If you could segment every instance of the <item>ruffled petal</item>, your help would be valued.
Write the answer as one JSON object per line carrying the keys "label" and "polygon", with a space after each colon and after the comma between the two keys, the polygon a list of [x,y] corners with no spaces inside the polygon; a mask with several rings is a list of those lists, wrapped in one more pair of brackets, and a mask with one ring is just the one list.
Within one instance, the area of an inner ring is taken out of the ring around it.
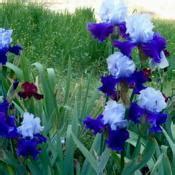
{"label": "ruffled petal", "polygon": [[133,43],[129,41],[119,41],[115,40],[113,43],[113,46],[118,48],[122,54],[127,55],[125,56],[131,57],[132,51],[134,48],[135,47],[137,46]]}
{"label": "ruffled petal", "polygon": [[97,39],[101,42],[103,42],[107,37],[108,39],[109,35],[113,33],[114,27],[112,24],[108,23],[89,23],[88,25],[88,29],[93,36],[93,37]]}
{"label": "ruffled petal", "polygon": [[113,130],[109,129],[109,134],[107,139],[106,142],[109,148],[110,148],[115,151],[119,151],[119,152],[123,150],[124,150],[124,145],[126,141],[129,137],[129,132],[124,128],[122,129]]}
{"label": "ruffled petal", "polygon": [[165,38],[164,38],[160,35],[156,33],[155,33],[152,40],[147,41],[149,42],[143,43],[141,44],[141,48],[144,53],[144,54],[154,60],[153,61],[153,62],[158,63],[162,62],[161,61],[161,53],[166,47],[166,42]]}
{"label": "ruffled petal", "polygon": [[9,48],[9,52],[14,53],[16,55],[20,55],[22,48],[21,46],[17,45],[15,46],[10,46]]}
{"label": "ruffled petal", "polygon": [[87,116],[84,120],[83,122],[86,128],[91,130],[95,134],[103,132],[105,125],[103,123],[102,119],[102,115],[101,115],[96,118],[92,118],[91,116]]}
{"label": "ruffled petal", "polygon": [[117,94],[116,90],[117,80],[113,77],[115,76],[109,75],[107,76],[105,76],[101,77],[102,86],[100,87],[99,88],[100,92],[101,91],[108,96],[110,96],[115,97]]}

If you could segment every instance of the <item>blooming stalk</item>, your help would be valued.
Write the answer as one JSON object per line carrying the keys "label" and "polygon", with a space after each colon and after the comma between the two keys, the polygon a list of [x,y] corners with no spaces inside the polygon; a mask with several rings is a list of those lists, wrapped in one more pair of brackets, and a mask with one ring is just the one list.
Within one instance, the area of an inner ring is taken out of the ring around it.
{"label": "blooming stalk", "polygon": [[[150,133],[154,133],[161,132],[161,126],[165,123],[168,115],[163,111],[168,107],[162,92],[151,87],[147,87],[152,79],[151,77],[156,68],[163,69],[169,66],[166,56],[167,51],[166,48],[166,40],[158,33],[154,32],[154,26],[149,15],[145,14],[137,14],[135,13],[129,16],[127,12],[127,8],[122,1],[108,0],[110,1],[103,1],[100,12],[101,23],[96,23],[90,24],[88,29],[95,38],[102,42],[111,36],[115,35],[116,27],[119,35],[119,38],[110,37],[111,42],[116,51],[107,57],[107,61],[108,73],[109,74],[101,77],[102,86],[98,89],[106,95],[108,100],[103,112],[96,118],[88,116],[84,121],[84,125],[94,133],[105,133],[106,139],[106,143],[111,150],[120,151],[124,150],[124,144],[129,137],[128,127],[130,127],[128,120],[141,125],[148,126],[147,129]],[[136,64],[132,54],[134,49],[138,49],[140,60],[141,65]]]}

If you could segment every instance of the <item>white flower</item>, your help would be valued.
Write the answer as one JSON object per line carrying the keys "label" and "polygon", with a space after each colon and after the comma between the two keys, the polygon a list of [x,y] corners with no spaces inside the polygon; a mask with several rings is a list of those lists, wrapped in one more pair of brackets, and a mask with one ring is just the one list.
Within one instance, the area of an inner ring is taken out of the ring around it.
{"label": "white flower", "polygon": [[106,104],[105,109],[103,113],[103,117],[102,119],[104,123],[104,124],[108,124],[110,125],[112,130],[116,130],[117,127],[124,128],[122,127],[126,127],[127,123],[127,122],[128,121],[124,120],[125,114],[125,109],[124,105],[116,102],[117,101],[110,100],[107,102],[107,106]]}
{"label": "white flower", "polygon": [[137,42],[147,42],[147,41],[152,39],[153,37],[154,32],[153,31],[154,26],[149,15],[147,14],[134,14],[127,18],[126,23],[126,25],[127,31],[125,32],[129,34],[132,41]]}
{"label": "white flower", "polygon": [[23,115],[23,118],[22,125],[18,127],[18,133],[20,133],[24,138],[27,137],[33,138],[33,135],[36,134],[40,133],[45,128],[40,125],[40,118],[36,117],[34,119],[34,115],[27,112],[26,111]]}
{"label": "white flower", "polygon": [[6,30],[2,28],[0,28],[0,49],[4,48],[9,46],[9,45],[12,41],[12,40],[11,36],[13,31],[11,30]]}
{"label": "white flower", "polygon": [[161,51],[160,55],[161,59],[160,63],[156,63],[152,61],[151,62],[151,66],[152,68],[159,67],[157,68],[163,69],[169,66],[169,63],[164,53],[164,51]]}
{"label": "white flower", "polygon": [[132,74],[133,74],[136,68],[135,63],[128,57],[124,55],[120,52],[115,52],[114,54],[110,55],[107,59],[108,69],[111,74],[112,75],[116,77],[117,78],[124,77],[128,77]]}
{"label": "white flower", "polygon": [[165,99],[161,92],[159,90],[155,90],[155,89],[151,87],[147,87],[146,89],[140,91],[140,95],[138,96],[137,103],[139,106],[152,112],[160,112],[167,107],[167,105],[165,101]]}
{"label": "white flower", "polygon": [[121,23],[125,21],[127,16],[127,7],[124,3],[123,0],[103,0],[101,6],[99,13],[99,15],[102,21],[105,22],[109,22],[115,24]]}

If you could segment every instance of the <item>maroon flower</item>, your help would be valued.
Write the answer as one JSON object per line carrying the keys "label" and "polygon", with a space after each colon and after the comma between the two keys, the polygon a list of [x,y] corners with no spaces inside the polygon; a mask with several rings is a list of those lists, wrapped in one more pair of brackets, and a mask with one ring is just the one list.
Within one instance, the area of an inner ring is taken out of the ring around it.
{"label": "maroon flower", "polygon": [[23,90],[24,91],[20,91],[18,94],[19,96],[25,99],[27,98],[31,98],[32,96],[36,99],[39,100],[43,98],[43,95],[38,93],[37,90],[38,92],[37,86],[35,84],[27,82],[26,82],[21,85],[21,86]]}

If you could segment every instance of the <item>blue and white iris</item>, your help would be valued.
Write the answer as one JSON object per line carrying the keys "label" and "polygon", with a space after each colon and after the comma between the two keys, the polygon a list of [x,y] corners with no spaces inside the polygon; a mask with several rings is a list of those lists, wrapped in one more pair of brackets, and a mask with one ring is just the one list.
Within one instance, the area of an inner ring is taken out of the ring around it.
{"label": "blue and white iris", "polygon": [[114,54],[110,55],[107,59],[108,71],[109,69],[110,74],[114,76],[115,78],[119,78],[128,77],[133,74],[136,68],[135,63],[128,57],[124,55],[120,52],[115,52]]}
{"label": "blue and white iris", "polygon": [[117,101],[109,100],[106,105],[104,110],[102,114],[103,116],[103,118],[102,119],[105,125],[108,124],[110,126],[111,130],[115,130],[119,128],[125,128],[127,125],[127,121],[123,118],[125,118],[125,110],[126,112],[124,105],[120,103],[115,102]]}
{"label": "blue and white iris", "polygon": [[148,123],[150,127],[149,128],[150,132],[155,132],[153,133],[160,132],[161,132],[161,125],[165,123],[167,118],[167,114],[162,112],[167,106],[167,104],[165,100],[165,98],[159,90],[155,90],[155,89],[151,87],[147,87],[146,89],[140,91],[140,94],[137,99],[137,102],[132,103],[129,112],[129,119],[136,123],[140,123],[141,122],[141,118],[144,117],[146,122]]}
{"label": "blue and white iris", "polygon": [[35,136],[33,135],[40,133],[42,130],[43,132],[44,127],[40,125],[40,118],[38,117],[34,117],[34,115],[27,112],[26,111],[23,115],[23,118],[22,125],[18,127],[18,131],[20,135],[21,134],[23,138],[29,137],[32,138]]}
{"label": "blue and white iris", "polygon": [[12,30],[8,30],[1,28],[0,29],[0,65],[5,65],[7,61],[7,53],[10,52],[16,55],[19,55],[21,50],[22,50],[22,47],[18,45],[14,46],[11,46],[12,39],[11,35],[12,37],[12,32],[13,32]]}
{"label": "blue and white iris", "polygon": [[[149,68],[145,68],[137,69],[132,56],[133,49],[137,48],[137,50],[140,54],[141,60],[145,60],[150,58],[150,61],[151,67],[158,67],[163,69],[169,66],[169,64],[166,58],[166,39],[160,35],[161,34],[153,32],[154,26],[149,15],[145,14],[134,14],[128,17],[127,14],[127,9],[122,0],[108,0],[110,1],[104,0],[101,7],[100,12],[101,23],[89,23],[88,29],[95,38],[102,42],[110,36],[110,39],[114,47],[115,47],[120,51],[116,51],[107,58],[107,63],[109,74],[101,77],[102,86],[98,89],[106,95],[108,100],[105,107],[104,111],[96,118],[89,116],[84,120],[84,125],[94,133],[94,134],[99,133],[107,132],[106,142],[109,148],[116,151],[120,151],[124,149],[124,143],[129,137],[129,133],[127,129],[128,120],[127,122],[126,117],[128,113],[127,119],[131,120],[136,123],[146,124],[146,125],[151,133],[161,132],[161,126],[166,122],[167,114],[162,111],[168,107],[164,97],[160,91],[150,87],[146,87],[145,83],[151,81],[151,76],[152,70]],[[127,113],[124,105],[120,102],[120,98],[124,103],[123,97],[129,98],[128,94],[122,97],[123,93],[123,86],[127,92],[129,88],[133,89],[132,94],[130,99],[131,103]],[[116,35],[116,31],[118,31],[118,35]]]}
{"label": "blue and white iris", "polygon": [[23,118],[22,125],[17,128],[18,129],[18,133],[22,136],[20,138],[19,136],[18,143],[17,153],[19,156],[23,156],[26,157],[31,156],[35,159],[41,151],[40,152],[39,145],[41,144],[45,142],[46,142],[46,138],[39,133],[42,131],[43,131],[44,127],[40,125],[40,120],[38,117],[34,117],[34,115],[27,112],[26,111],[23,115]]}
{"label": "blue and white iris", "polygon": [[151,21],[151,17],[149,15],[145,14],[134,14],[130,16],[129,16],[126,21],[126,29],[127,27],[126,33],[128,33],[132,41],[138,43],[143,43],[148,41],[152,39],[154,34],[153,30],[154,26],[152,22]]}
{"label": "blue and white iris", "polygon": [[161,92],[159,90],[155,90],[155,89],[151,87],[147,87],[147,88],[140,91],[140,94],[137,99],[137,103],[140,107],[150,111],[153,112],[158,112],[156,113],[160,112],[167,107],[167,102],[166,104],[165,99]]}
{"label": "blue and white iris", "polygon": [[111,23],[114,24],[119,24],[125,22],[125,21],[127,17],[128,10],[126,5],[125,4],[123,0],[103,0],[103,1],[100,8],[99,15],[102,21],[105,22]]}
{"label": "blue and white iris", "polygon": [[0,49],[7,48],[9,47],[12,41],[12,36],[11,38],[13,30],[6,30],[2,28],[0,28]]}

